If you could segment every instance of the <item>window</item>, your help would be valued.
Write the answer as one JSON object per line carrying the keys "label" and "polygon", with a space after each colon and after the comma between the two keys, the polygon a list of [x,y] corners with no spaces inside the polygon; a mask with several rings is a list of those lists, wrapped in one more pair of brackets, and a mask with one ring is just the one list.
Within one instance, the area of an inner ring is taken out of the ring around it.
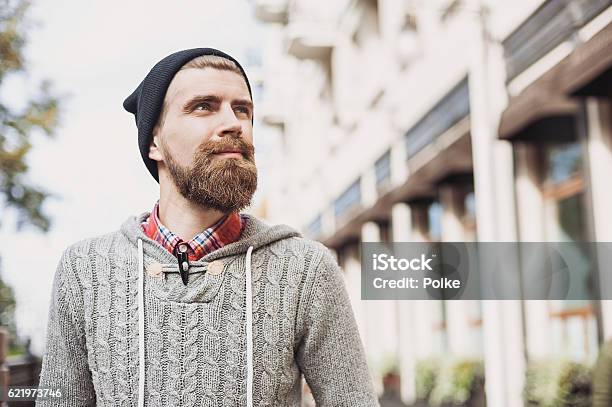
{"label": "window", "polygon": [[435,201],[430,198],[424,198],[415,200],[410,203],[413,240],[419,240],[427,242],[439,242],[441,238],[442,206],[439,202]]}
{"label": "window", "polygon": [[593,308],[589,301],[549,301],[549,312],[552,319],[552,329],[553,349],[558,352],[561,352],[576,360],[594,361],[598,351],[597,334],[597,326]]}
{"label": "window", "polygon": [[463,201],[463,213],[462,224],[463,224],[466,237],[466,241],[476,241],[476,211],[475,194],[472,187],[466,194]]}
{"label": "window", "polygon": [[544,180],[545,184],[557,184],[565,182],[575,175],[580,175],[582,168],[581,145],[577,142],[557,144],[548,145],[543,148],[544,162]]}
{"label": "window", "polygon": [[432,329],[432,339],[435,345],[435,348],[443,355],[448,352],[448,342],[447,319],[446,306],[447,302],[443,300],[432,301],[432,307],[435,307]]}
{"label": "window", "polygon": [[434,200],[429,206],[427,210],[428,228],[428,236],[430,241],[440,241],[442,232],[442,220],[443,210],[442,205],[438,202]]}
{"label": "window", "polygon": [[334,203],[334,212],[336,219],[344,219],[351,214],[354,210],[360,206],[361,202],[361,179],[359,178],[352,184],[338,197]]}
{"label": "window", "polygon": [[377,191],[379,195],[384,194],[388,189],[391,179],[391,153],[388,149],[375,163],[375,175]]}
{"label": "window", "polygon": [[[572,283],[581,298],[588,298],[590,266],[586,256],[578,243],[590,240],[586,222],[587,210],[585,198],[585,182],[583,148],[579,140],[570,142],[545,144],[538,146],[540,167],[539,176],[544,208],[544,235],[546,241],[557,242],[576,242],[575,251],[576,263],[584,265],[578,269],[574,268],[572,275]],[[549,301],[549,313],[552,319],[553,339],[553,347],[556,351],[578,360],[586,360],[594,358],[597,350],[597,327],[594,312],[589,301],[567,300],[563,301]]]}
{"label": "window", "polygon": [[585,197],[585,189],[582,154],[582,147],[578,141],[566,143],[543,145],[540,151],[540,161],[543,165],[540,169],[541,188],[545,203],[545,236],[548,241],[563,241],[578,242],[588,240],[585,219],[586,212],[584,203]]}

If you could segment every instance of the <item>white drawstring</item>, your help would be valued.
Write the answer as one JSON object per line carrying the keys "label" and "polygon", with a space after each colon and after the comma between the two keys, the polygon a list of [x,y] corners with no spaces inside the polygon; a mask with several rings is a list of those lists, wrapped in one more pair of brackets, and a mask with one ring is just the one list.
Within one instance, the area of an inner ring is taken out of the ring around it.
{"label": "white drawstring", "polygon": [[[144,317],[144,266],[142,241],[139,237],[138,242],[138,260],[139,264],[138,271],[138,304],[139,326],[139,366],[138,389],[138,407],[144,407],[145,369],[145,352]],[[247,345],[247,407],[253,407],[253,330],[252,313],[252,282],[251,258],[253,246],[249,246],[246,255],[246,323]]]}
{"label": "white drawstring", "polygon": [[138,312],[139,334],[139,366],[138,389],[138,407],[144,407],[145,368],[145,359],[144,316],[144,265],[142,240],[139,237],[138,242],[138,260],[139,264],[138,273]]}
{"label": "white drawstring", "polygon": [[247,251],[246,258],[246,319],[247,349],[247,407],[253,407],[253,396],[252,392],[253,382],[253,339],[252,316],[252,296],[251,273],[251,257],[253,246],[250,246]]}

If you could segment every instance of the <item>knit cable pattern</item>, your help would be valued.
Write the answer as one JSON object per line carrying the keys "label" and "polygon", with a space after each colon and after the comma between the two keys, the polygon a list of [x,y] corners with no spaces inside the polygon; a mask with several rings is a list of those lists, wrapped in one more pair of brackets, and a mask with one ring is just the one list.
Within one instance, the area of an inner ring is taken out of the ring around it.
{"label": "knit cable pattern", "polygon": [[[241,239],[208,254],[201,259],[202,268],[214,261],[222,262],[222,272],[214,276],[190,275],[190,284],[185,288],[177,273],[164,276],[144,275],[145,406],[210,406],[241,407],[245,405],[247,384],[245,258],[246,249],[252,245],[253,341],[253,401],[255,406],[300,406],[301,379],[303,374],[319,406],[378,406],[357,327],[340,271],[332,256],[323,245],[305,239],[287,226],[270,227],[249,215]],[[40,386],[63,388],[62,400],[37,400],[39,406],[136,406],[139,375],[138,290],[137,240],[142,239],[145,264],[176,265],[176,259],[160,245],[146,237],[139,226],[148,212],[126,220],[119,231],[77,242],[65,250],[55,273]]]}

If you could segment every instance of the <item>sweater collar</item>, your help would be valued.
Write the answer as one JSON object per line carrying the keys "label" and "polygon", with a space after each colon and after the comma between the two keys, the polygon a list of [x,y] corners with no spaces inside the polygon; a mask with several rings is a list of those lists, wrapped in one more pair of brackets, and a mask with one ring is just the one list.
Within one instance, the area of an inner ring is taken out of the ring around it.
{"label": "sweater collar", "polygon": [[146,235],[153,240],[157,241],[171,253],[175,253],[176,246],[181,243],[185,243],[189,247],[188,252],[189,260],[193,261],[201,259],[204,255],[239,239],[241,233],[245,222],[238,212],[232,212],[223,217],[213,225],[207,228],[192,238],[186,241],[174,233],[168,227],[164,226],[159,218],[159,200],[157,200],[150,215],[141,225]]}
{"label": "sweater collar", "polygon": [[[244,229],[239,239],[207,254],[199,260],[203,262],[210,262],[216,259],[234,255],[244,254],[250,246],[253,246],[253,251],[277,241],[293,237],[301,237],[300,233],[289,226],[283,224],[271,226],[251,215],[245,214],[241,214],[245,221]],[[137,239],[142,239],[144,253],[155,261],[162,263],[176,263],[176,258],[169,252],[158,242],[149,238],[140,226],[142,222],[150,216],[150,212],[146,211],[136,216],[130,216],[121,226],[120,230],[134,248],[137,249]]]}

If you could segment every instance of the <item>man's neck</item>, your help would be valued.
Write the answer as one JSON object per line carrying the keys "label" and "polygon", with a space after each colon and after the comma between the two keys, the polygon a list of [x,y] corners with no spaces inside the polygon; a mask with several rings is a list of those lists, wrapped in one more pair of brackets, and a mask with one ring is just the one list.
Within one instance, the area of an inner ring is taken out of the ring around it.
{"label": "man's neck", "polygon": [[191,239],[220,220],[225,214],[219,211],[199,206],[187,200],[177,191],[164,191],[163,188],[160,192],[159,209],[159,216],[160,222],[175,234],[186,241]]}

